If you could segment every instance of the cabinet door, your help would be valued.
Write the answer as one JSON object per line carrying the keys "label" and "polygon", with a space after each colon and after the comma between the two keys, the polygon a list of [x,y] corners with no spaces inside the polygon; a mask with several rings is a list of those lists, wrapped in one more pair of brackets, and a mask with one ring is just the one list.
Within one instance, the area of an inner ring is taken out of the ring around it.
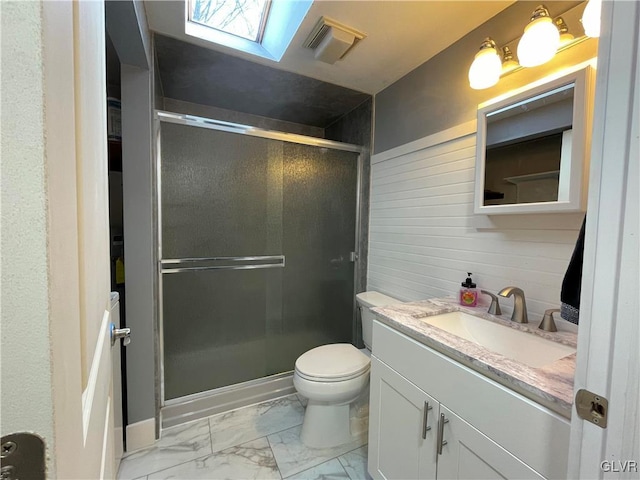
{"label": "cabinet door", "polygon": [[[442,453],[438,455],[437,466],[437,480],[452,479],[485,480],[492,479],[543,479],[543,477],[513,455],[442,405],[440,405],[440,412],[448,422],[443,424],[443,441],[447,443],[442,448]],[[437,432],[440,423],[436,422],[433,429]]]}
{"label": "cabinet door", "polygon": [[372,355],[369,436],[369,453],[368,466],[369,472],[374,479],[434,479],[436,472],[436,461],[435,444],[438,403],[431,397],[393,370]]}

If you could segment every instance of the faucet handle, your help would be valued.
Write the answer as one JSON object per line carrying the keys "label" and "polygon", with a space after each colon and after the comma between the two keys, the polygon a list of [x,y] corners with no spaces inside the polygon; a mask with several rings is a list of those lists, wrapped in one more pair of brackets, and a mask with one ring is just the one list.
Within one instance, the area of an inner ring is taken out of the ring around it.
{"label": "faucet handle", "polygon": [[549,309],[544,312],[543,319],[538,328],[546,331],[553,332],[557,332],[557,328],[553,319],[553,313],[557,313],[560,312],[560,309]]}
{"label": "faucet handle", "polygon": [[489,308],[488,311],[489,314],[497,315],[501,315],[502,314],[497,295],[485,290],[481,290],[481,293],[487,295],[491,297],[491,303]]}

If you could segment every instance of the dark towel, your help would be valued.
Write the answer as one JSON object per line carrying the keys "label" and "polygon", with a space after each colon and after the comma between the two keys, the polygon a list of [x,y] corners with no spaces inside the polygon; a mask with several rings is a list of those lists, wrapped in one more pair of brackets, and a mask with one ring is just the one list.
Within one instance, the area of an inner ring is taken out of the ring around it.
{"label": "dark towel", "polygon": [[584,242],[586,219],[586,214],[570,261],[562,283],[561,298],[561,317],[566,320],[575,324],[579,324],[579,313],[581,289],[582,270],[583,266]]}

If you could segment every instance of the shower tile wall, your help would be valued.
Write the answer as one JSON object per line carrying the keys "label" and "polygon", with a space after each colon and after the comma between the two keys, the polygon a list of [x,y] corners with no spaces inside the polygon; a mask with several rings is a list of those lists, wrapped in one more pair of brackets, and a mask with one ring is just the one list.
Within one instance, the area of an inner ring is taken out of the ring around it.
{"label": "shower tile wall", "polygon": [[154,35],[160,77],[165,97],[275,119],[323,128],[337,120],[369,98],[368,94],[298,74],[274,68],[160,35]]}
{"label": "shower tile wall", "polygon": [[321,138],[323,138],[325,132],[323,128],[275,119],[211,106],[198,104],[165,97],[163,100],[163,109],[167,111],[198,116],[235,123],[254,126],[260,128]]}
{"label": "shower tile wall", "polygon": [[172,399],[292,370],[296,358],[310,348],[329,343],[349,342],[352,338],[354,271],[348,255],[355,247],[357,154],[349,152],[162,122],[162,260],[263,255],[286,255],[286,268],[242,269],[223,267],[182,269],[162,278],[165,399]]}
{"label": "shower tile wall", "polygon": [[[360,196],[361,202],[359,207],[360,235],[358,248],[360,259],[356,275],[355,288],[358,293],[366,290],[367,286],[368,243],[369,222],[370,182],[373,108],[373,99],[370,98],[353,110],[329,126],[325,128],[325,138],[337,141],[364,146],[362,157],[363,168],[361,177]],[[362,347],[361,329],[358,322],[354,329],[354,340],[358,347]]]}
{"label": "shower tile wall", "polygon": [[[362,162],[363,166],[360,189],[360,204],[359,208],[360,236],[357,248],[360,254],[360,259],[356,273],[355,284],[355,293],[365,291],[367,287],[367,280],[369,213],[370,165],[372,138],[373,99],[369,98],[356,108],[330,125],[325,129],[317,127],[290,122],[204,105],[164,97],[162,103],[164,109],[172,112],[188,114],[255,126],[262,128],[316,137],[363,146]],[[363,346],[361,335],[360,318],[353,328],[354,343],[359,347]]]}
{"label": "shower tile wall", "polygon": [[154,109],[164,109],[164,93],[160,79],[158,61],[156,53],[155,42],[155,38],[153,35],[151,38],[152,43],[153,59],[153,78],[154,84],[153,83]]}
{"label": "shower tile wall", "polygon": [[[373,99],[369,98],[356,108],[325,128],[284,121],[235,111],[168,98],[163,98],[162,108],[168,111],[199,116],[237,123],[255,126],[261,128],[315,137],[363,146],[364,150],[362,157],[363,167],[360,191],[361,195],[360,214],[361,235],[358,247],[360,254],[360,262],[358,271],[356,275],[356,292],[366,291],[368,244],[369,206],[370,172],[370,162],[372,139]],[[360,343],[359,328],[357,338]]]}

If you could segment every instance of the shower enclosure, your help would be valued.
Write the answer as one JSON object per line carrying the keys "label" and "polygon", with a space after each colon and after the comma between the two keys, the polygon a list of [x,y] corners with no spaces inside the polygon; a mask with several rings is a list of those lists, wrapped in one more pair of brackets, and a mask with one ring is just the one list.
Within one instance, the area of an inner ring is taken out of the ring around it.
{"label": "shower enclosure", "polygon": [[158,148],[158,217],[161,367],[163,404],[293,370],[296,358],[305,351],[321,344],[352,341],[354,317],[354,271],[357,241],[360,147],[303,136],[268,131],[189,116],[157,112],[159,133]]}

